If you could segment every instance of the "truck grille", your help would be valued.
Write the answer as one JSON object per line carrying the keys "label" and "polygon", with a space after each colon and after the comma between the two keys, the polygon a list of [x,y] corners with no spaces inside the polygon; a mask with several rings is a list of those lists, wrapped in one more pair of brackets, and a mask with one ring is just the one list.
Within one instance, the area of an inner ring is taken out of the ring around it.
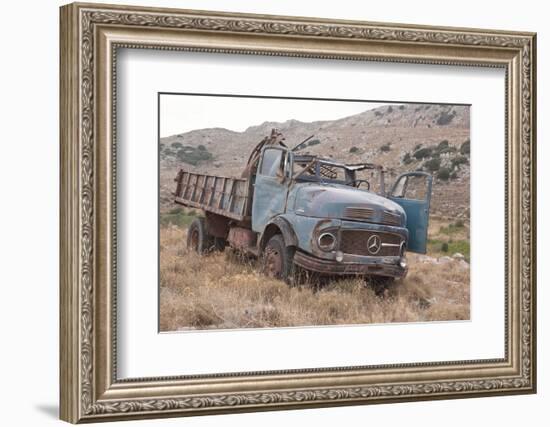
{"label": "truck grille", "polygon": [[[403,239],[400,235],[382,232],[374,232],[366,230],[343,230],[341,234],[340,249],[343,253],[364,256],[399,256]],[[373,236],[377,236],[381,239],[379,240],[380,246],[378,251],[372,250],[374,249],[369,250],[369,241],[373,244],[373,240],[368,240]]]}
{"label": "truck grille", "polygon": [[383,224],[400,226],[401,224],[401,216],[397,214],[388,211],[384,211],[382,219],[383,223]]}
{"label": "truck grille", "polygon": [[343,215],[345,219],[364,221],[379,223],[386,225],[399,226],[401,225],[401,216],[392,212],[388,211],[384,211],[380,220],[376,219],[376,214],[374,209],[365,207],[348,207],[344,209],[344,213]]}
{"label": "truck grille", "polygon": [[349,207],[344,209],[344,217],[349,218],[347,219],[365,220],[369,221],[373,219],[374,215],[374,210],[370,208],[356,207]]}

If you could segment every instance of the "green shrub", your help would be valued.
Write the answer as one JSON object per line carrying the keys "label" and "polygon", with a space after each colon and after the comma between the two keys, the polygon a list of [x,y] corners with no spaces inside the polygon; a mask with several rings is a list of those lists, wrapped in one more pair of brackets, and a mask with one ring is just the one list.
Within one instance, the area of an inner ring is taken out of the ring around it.
{"label": "green shrub", "polygon": [[312,139],[314,140],[310,140],[308,143],[309,146],[312,146],[320,144],[320,140],[318,139]]}
{"label": "green shrub", "polygon": [[437,174],[437,178],[441,180],[445,181],[449,180],[451,173],[451,171],[447,168],[440,168]]}
{"label": "green shrub", "polygon": [[465,256],[465,260],[470,263],[470,244],[469,240],[460,240],[455,242],[451,244],[449,244],[449,251],[453,253],[460,253]]}
{"label": "green shrub", "polygon": [[452,146],[448,146],[438,151],[439,154],[451,153],[455,153],[457,151],[456,147]]}
{"label": "green shrub", "polygon": [[177,158],[181,161],[195,166],[201,162],[208,161],[213,159],[213,155],[205,149],[206,150],[195,149],[191,147],[185,147],[181,149],[176,153]]}
{"label": "green shrub", "polygon": [[357,153],[359,150],[359,148],[355,146],[354,146],[349,149],[349,153]]}
{"label": "green shrub", "polygon": [[433,158],[425,162],[423,166],[429,171],[431,172],[435,172],[439,170],[440,168],[441,162],[440,158],[436,157],[437,158]]}
{"label": "green shrub", "polygon": [[171,145],[174,149],[178,149],[183,147],[183,145],[179,142],[175,142],[171,143]]}
{"label": "green shrub", "polygon": [[169,212],[160,214],[159,222],[161,227],[165,227],[171,224],[180,227],[184,228],[190,225],[190,224],[196,216],[195,211],[185,212],[183,208],[178,207],[170,210]]}
{"label": "green shrub", "polygon": [[200,144],[202,145],[198,145],[197,149],[201,151],[207,151],[207,149],[204,145]]}
{"label": "green shrub", "polygon": [[168,214],[174,215],[183,213],[184,211],[182,207],[175,207],[168,211]]}
{"label": "green shrub", "polygon": [[419,144],[418,144],[414,147],[413,152],[419,150],[422,146],[423,144],[421,143]]}
{"label": "green shrub", "polygon": [[451,112],[447,112],[443,111],[445,112],[441,112],[436,121],[437,125],[444,126],[450,124],[454,118],[456,114],[453,110],[452,114]]}
{"label": "green shrub", "polygon": [[[457,220],[456,222],[452,223],[445,227],[440,227],[439,233],[445,234],[451,236],[458,231],[464,227],[464,222],[461,220]],[[451,240],[449,240],[449,243],[451,243]]]}
{"label": "green shrub", "polygon": [[411,157],[410,153],[407,152],[404,156],[403,159],[403,163],[405,164],[409,164],[413,161]]}
{"label": "green shrub", "polygon": [[385,144],[380,147],[380,151],[385,152],[389,152],[391,149],[390,144],[388,143],[386,144]]}
{"label": "green shrub", "polygon": [[403,110],[405,107],[405,105],[400,105],[399,108],[401,110]]}
{"label": "green shrub", "polygon": [[374,112],[375,116],[379,117],[383,115],[383,113],[379,111],[376,111]]}
{"label": "green shrub", "polygon": [[391,113],[393,112],[393,108],[390,104],[390,106],[388,106],[387,113]]}
{"label": "green shrub", "polygon": [[449,147],[449,141],[447,140],[443,140],[438,144],[437,149],[440,151],[444,149]]}
{"label": "green shrub", "polygon": [[453,168],[457,166],[459,166],[463,164],[468,164],[469,162],[467,157],[465,156],[458,156],[454,158],[453,158],[451,162]]}
{"label": "green shrub", "polygon": [[460,253],[464,256],[466,261],[469,262],[470,260],[470,244],[469,240],[457,240],[449,239],[448,242],[436,239],[428,239],[428,253],[437,256],[438,253]]}
{"label": "green shrub", "polygon": [[418,160],[420,160],[431,156],[433,151],[434,150],[430,147],[424,147],[426,148],[421,148],[417,150],[413,153],[413,156]]}
{"label": "green shrub", "polygon": [[460,153],[464,155],[469,155],[470,153],[470,139],[467,139],[460,147]]}

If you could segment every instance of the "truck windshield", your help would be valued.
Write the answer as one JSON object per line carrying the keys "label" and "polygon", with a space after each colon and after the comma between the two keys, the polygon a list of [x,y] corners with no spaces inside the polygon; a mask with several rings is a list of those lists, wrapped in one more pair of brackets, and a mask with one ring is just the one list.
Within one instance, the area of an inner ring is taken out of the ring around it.
{"label": "truck windshield", "polygon": [[329,182],[352,185],[353,181],[353,172],[343,166],[317,160],[318,161],[307,161],[295,160],[294,165],[294,175],[297,180],[320,182]]}

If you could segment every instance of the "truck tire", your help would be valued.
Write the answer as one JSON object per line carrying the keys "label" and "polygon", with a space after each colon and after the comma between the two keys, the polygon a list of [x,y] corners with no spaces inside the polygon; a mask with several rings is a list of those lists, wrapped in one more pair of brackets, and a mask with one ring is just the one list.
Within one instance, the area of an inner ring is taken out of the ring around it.
{"label": "truck tire", "polygon": [[377,296],[384,296],[387,289],[394,283],[395,279],[394,277],[384,276],[367,276],[366,283],[371,286]]}
{"label": "truck tire", "polygon": [[286,246],[282,235],[278,234],[270,238],[263,251],[262,264],[262,272],[268,276],[280,279],[291,285],[293,281],[294,264],[293,259],[295,251],[295,248],[291,246]]}
{"label": "truck tire", "polygon": [[225,249],[227,245],[227,240],[222,237],[215,237],[213,238],[214,242],[214,249],[218,251],[223,252]]}
{"label": "truck tire", "polygon": [[215,244],[213,236],[209,235],[207,231],[206,226],[205,219],[201,217],[197,217],[193,221],[189,227],[187,237],[187,248],[195,251],[200,254],[204,254],[211,251],[214,247]]}

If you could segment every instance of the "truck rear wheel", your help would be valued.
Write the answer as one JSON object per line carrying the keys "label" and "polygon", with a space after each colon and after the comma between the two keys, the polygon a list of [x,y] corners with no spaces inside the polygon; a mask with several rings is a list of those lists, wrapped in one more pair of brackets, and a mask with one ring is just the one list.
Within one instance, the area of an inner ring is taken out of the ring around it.
{"label": "truck rear wheel", "polygon": [[262,260],[262,272],[268,276],[283,280],[288,284],[291,284],[293,275],[294,268],[293,259],[295,251],[295,247],[286,246],[283,237],[278,234],[270,238],[264,250]]}
{"label": "truck rear wheel", "polygon": [[214,237],[208,234],[206,227],[205,219],[201,217],[197,217],[193,221],[189,227],[187,237],[187,248],[195,251],[200,254],[206,253],[210,251],[214,248],[215,244]]}

